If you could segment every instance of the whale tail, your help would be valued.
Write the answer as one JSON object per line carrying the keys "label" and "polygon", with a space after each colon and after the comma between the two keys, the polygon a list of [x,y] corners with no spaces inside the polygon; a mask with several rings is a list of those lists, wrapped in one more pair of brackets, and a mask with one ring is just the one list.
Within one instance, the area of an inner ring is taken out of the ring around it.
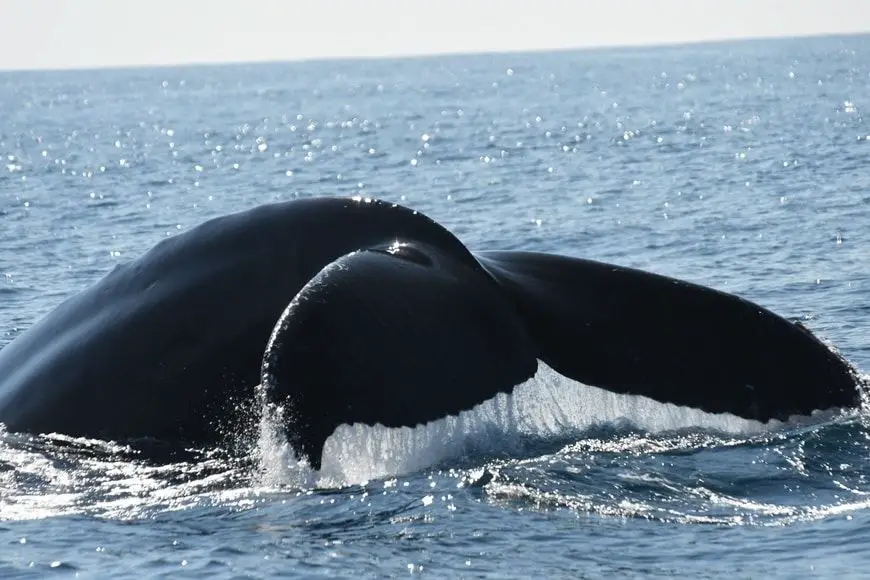
{"label": "whale tail", "polygon": [[642,395],[660,401],[763,421],[810,414],[814,410],[851,406],[859,402],[859,377],[849,363],[816,338],[805,326],[794,324],[756,304],[727,293],[651,273],[588,260],[528,252],[486,252],[477,255],[479,261],[504,290],[517,309],[537,348],[537,356],[557,371],[573,379],[619,393]]}
{"label": "whale tail", "polygon": [[476,255],[477,262],[457,259],[452,253],[425,244],[410,243],[349,253],[326,266],[296,295],[275,326],[264,356],[261,379],[269,397],[289,408],[288,438],[298,455],[307,456],[313,467],[320,468],[323,444],[338,425],[360,423],[412,427],[469,409],[534,377],[539,359],[568,378],[615,392],[642,395],[658,401],[764,421],[808,414],[815,410],[854,405],[858,400],[858,378],[850,365],[806,330],[757,305],[730,294],[646,272],[586,260],[526,252],[489,252]]}

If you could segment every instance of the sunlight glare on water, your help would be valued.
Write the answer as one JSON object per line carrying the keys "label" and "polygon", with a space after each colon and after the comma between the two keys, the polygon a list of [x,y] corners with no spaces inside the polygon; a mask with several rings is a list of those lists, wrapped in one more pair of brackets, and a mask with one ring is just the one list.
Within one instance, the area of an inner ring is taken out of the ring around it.
{"label": "sunlight glare on water", "polygon": [[[865,373],[870,367],[867,255],[870,239],[867,102],[870,91],[870,40],[865,36],[655,48],[395,60],[0,74],[0,344],[6,344],[67,297],[159,242],[212,217],[270,202],[317,195],[370,196],[408,205],[443,224],[474,251],[498,249],[555,252],[648,269],[744,296],[807,326]],[[42,578],[57,574],[119,578],[166,576],[196,578],[431,575],[437,577],[860,577],[870,519],[870,423],[866,409],[824,413],[767,425],[613,394],[565,380],[542,365],[535,379],[466,413],[412,429],[342,425],[327,441],[322,471],[314,472],[288,448],[277,409],[237,417],[224,448],[170,450],[156,465],[132,446],[53,435],[28,436],[0,431],[0,578]]]}

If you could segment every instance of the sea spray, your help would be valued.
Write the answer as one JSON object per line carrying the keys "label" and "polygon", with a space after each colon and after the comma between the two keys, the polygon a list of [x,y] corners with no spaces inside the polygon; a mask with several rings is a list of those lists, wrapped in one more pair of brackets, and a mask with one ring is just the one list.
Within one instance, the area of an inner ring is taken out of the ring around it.
{"label": "sea spray", "polygon": [[304,459],[297,458],[287,439],[284,407],[269,400],[265,388],[261,385],[257,385],[256,392],[257,407],[259,411],[256,442],[253,450],[255,470],[253,479],[257,486],[268,488],[292,487],[297,488],[311,488],[315,483],[314,473]]}

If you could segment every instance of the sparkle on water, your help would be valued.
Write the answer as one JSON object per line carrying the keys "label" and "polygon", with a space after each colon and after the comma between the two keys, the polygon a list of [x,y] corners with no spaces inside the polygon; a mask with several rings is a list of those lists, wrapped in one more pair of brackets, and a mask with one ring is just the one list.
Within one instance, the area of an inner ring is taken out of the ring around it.
{"label": "sparkle on water", "polygon": [[[870,133],[862,115],[870,89],[870,38],[849,37],[571,53],[134,70],[3,74],[0,78],[0,286],[0,344],[7,342],[65,298],[160,240],[215,216],[275,200],[324,194],[384,198],[426,212],[474,249],[528,249],[566,253],[649,269],[743,295],[807,325],[865,371],[870,361],[867,320],[870,175],[864,167]],[[242,409],[222,449],[190,449],[161,464],[146,463],[136,449],[107,442],[0,432],[0,577],[42,577],[54,571],[113,578],[161,575],[209,578],[334,575],[472,577],[828,576],[860,574],[868,516],[870,426],[865,410],[821,413],[766,425],[608,393],[564,379],[543,365],[533,380],[472,410],[413,430],[343,425],[327,440],[322,471],[314,472],[288,450],[278,408]]]}

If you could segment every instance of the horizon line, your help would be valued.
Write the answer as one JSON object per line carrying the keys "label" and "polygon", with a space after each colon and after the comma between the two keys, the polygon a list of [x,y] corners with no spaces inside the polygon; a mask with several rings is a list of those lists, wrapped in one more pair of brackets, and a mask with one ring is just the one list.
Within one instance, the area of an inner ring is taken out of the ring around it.
{"label": "horizon line", "polygon": [[357,55],[330,55],[228,60],[213,61],[202,59],[174,62],[111,64],[103,65],[95,64],[9,68],[0,68],[0,74],[56,72],[88,72],[186,68],[252,65],[352,62],[365,62],[381,60],[413,60],[436,59],[440,57],[461,57],[515,55],[531,55],[547,53],[590,52],[612,50],[616,51],[635,49],[661,49],[724,44],[735,44],[743,42],[829,39],[870,36],[869,31],[818,32],[740,36],[726,36],[692,40],[667,41],[561,46],[546,46],[533,48],[463,49],[413,52],[415,51],[402,51]]}

